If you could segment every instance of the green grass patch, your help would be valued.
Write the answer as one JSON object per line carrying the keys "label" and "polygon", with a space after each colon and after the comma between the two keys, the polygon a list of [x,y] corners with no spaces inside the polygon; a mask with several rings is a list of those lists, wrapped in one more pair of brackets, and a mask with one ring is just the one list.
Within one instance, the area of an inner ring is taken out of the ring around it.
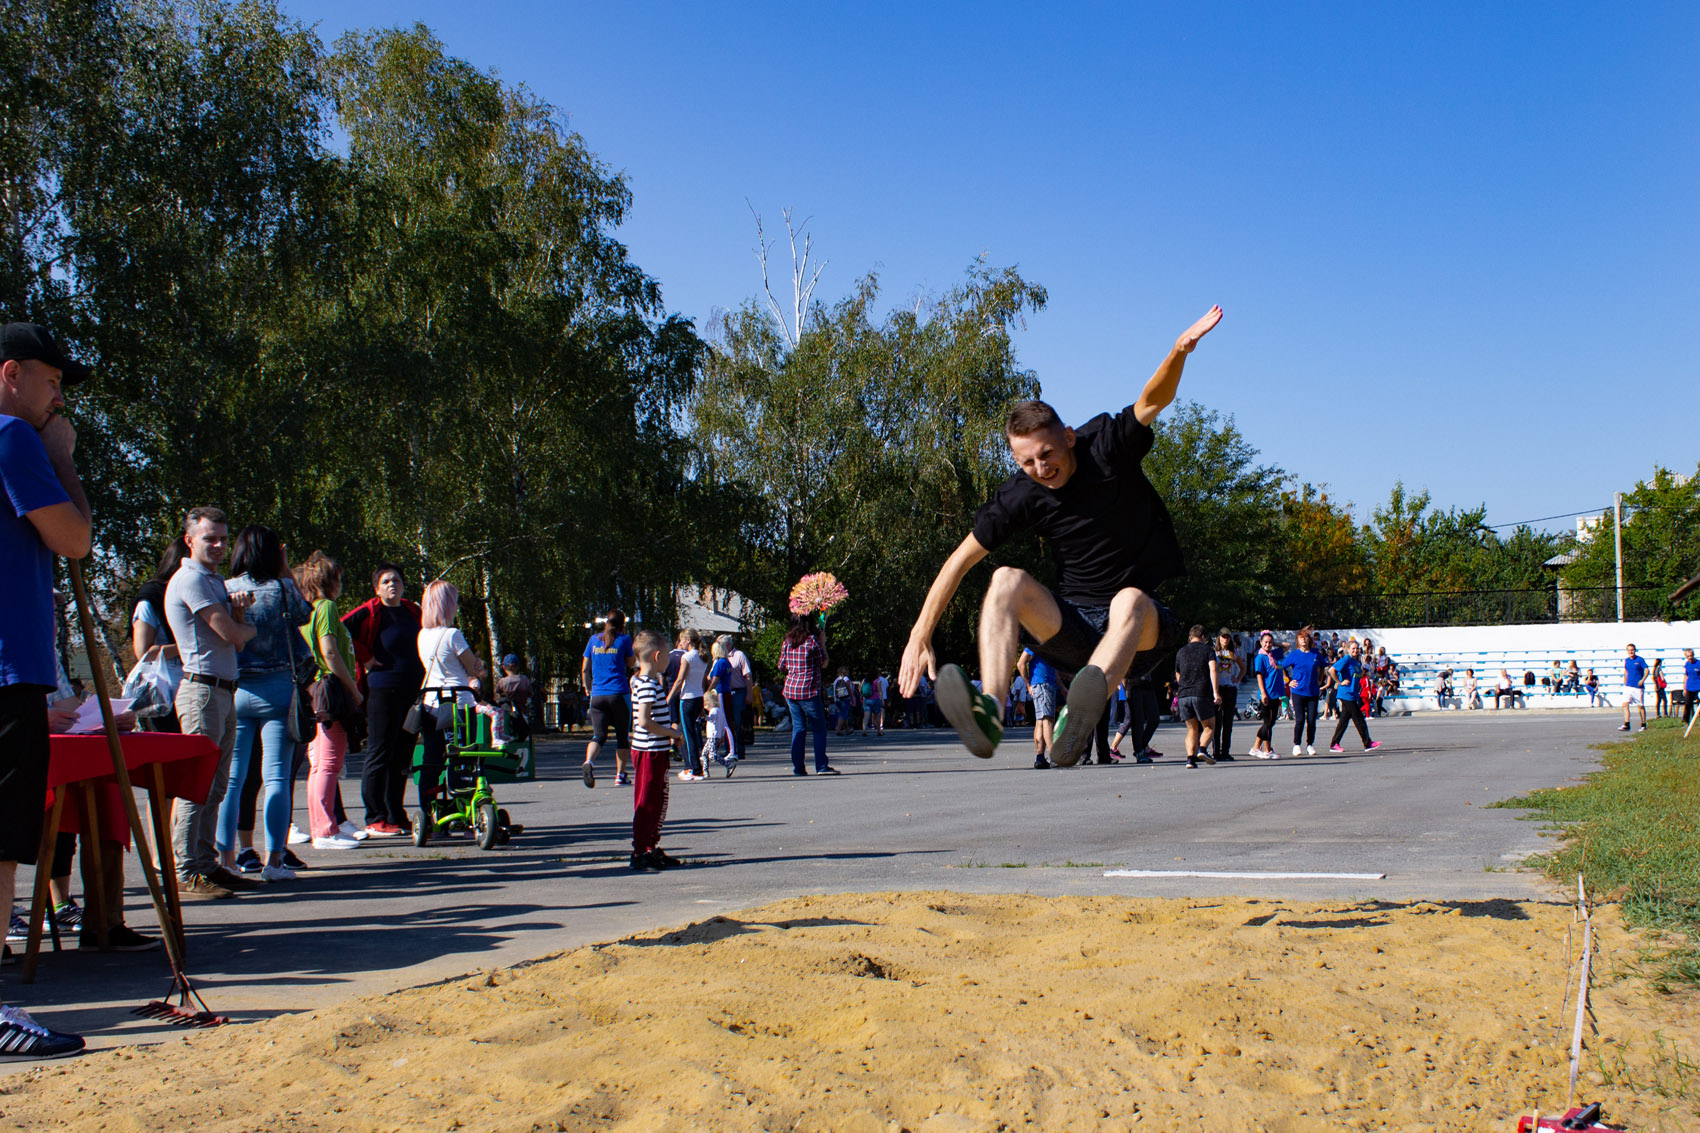
{"label": "green grass patch", "polygon": [[1700,727],[1694,737],[1684,742],[1681,725],[1666,719],[1649,723],[1649,730],[1623,742],[1601,745],[1604,766],[1577,785],[1543,790],[1492,805],[1530,810],[1531,818],[1554,825],[1562,833],[1556,850],[1530,858],[1528,863],[1569,886],[1580,872],[1593,899],[1620,901],[1626,922],[1650,931],[1654,946],[1646,958],[1648,975],[1656,986],[1700,985]]}

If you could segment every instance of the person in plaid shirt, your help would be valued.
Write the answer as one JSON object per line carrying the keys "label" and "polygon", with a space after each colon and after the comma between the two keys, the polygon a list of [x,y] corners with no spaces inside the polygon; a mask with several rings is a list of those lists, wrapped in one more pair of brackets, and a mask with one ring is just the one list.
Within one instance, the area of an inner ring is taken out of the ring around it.
{"label": "person in plaid shirt", "polygon": [[[823,642],[811,626],[807,615],[794,616],[792,625],[782,643],[779,666],[784,675],[783,695],[789,705],[792,728],[791,754],[794,776],[807,775],[804,760],[804,729],[806,723],[813,731],[816,775],[836,775],[840,773],[828,764],[826,748],[826,728],[822,673],[829,660]],[[819,632],[824,635],[824,626]]]}

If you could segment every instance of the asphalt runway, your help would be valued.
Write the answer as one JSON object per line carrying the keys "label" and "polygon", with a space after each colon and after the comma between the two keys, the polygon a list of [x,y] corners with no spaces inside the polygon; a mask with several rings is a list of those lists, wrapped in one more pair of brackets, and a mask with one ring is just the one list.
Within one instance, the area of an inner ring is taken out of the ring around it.
{"label": "asphalt runway", "polygon": [[[628,867],[632,791],[616,787],[607,755],[595,790],[586,790],[577,774],[584,744],[552,738],[539,744],[539,781],[497,787],[498,799],[527,830],[506,847],[485,853],[465,839],[443,839],[422,850],[398,838],[343,853],[298,848],[313,867],[294,882],[187,907],[190,973],[213,1010],[247,1021],[434,981],[800,894],[912,890],[1190,897],[1218,895],[1405,900],[1558,899],[1557,890],[1517,864],[1545,843],[1537,825],[1489,804],[1538,787],[1571,782],[1597,764],[1593,744],[1618,738],[1611,711],[1424,713],[1371,722],[1382,749],[1365,754],[1352,734],[1344,754],[1184,769],[1179,728],[1165,724],[1154,742],[1168,756],[1149,767],[1124,764],[1035,772],[1028,730],[1014,729],[991,761],[968,756],[947,729],[830,740],[837,777],[791,776],[787,735],[764,735],[732,779],[672,783],[665,846],[689,865],[663,874],[634,874]],[[5,1000],[36,1011],[48,1025],[84,1033],[95,1048],[182,1033],[129,1014],[129,1007],[164,993],[170,977],[163,953],[107,955],[74,950],[44,954],[36,984],[20,985],[15,965],[4,972]],[[1220,879],[1104,876],[1112,869],[1386,874],[1381,880]],[[128,913],[131,925],[155,933],[151,909],[132,859]],[[359,822],[357,764],[342,788]],[[1243,753],[1255,728],[1240,721],[1234,743]],[[1291,733],[1277,729],[1278,750],[1287,751]],[[19,892],[27,894],[30,873],[20,869]]]}

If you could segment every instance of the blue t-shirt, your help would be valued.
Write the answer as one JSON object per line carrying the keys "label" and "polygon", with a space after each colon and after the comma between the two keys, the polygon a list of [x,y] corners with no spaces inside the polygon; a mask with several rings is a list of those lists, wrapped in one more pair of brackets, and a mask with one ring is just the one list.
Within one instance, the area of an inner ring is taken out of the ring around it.
{"label": "blue t-shirt", "polygon": [[5,505],[0,507],[0,576],[8,592],[0,606],[0,687],[21,684],[56,685],[56,665],[54,652],[53,557],[26,513],[70,500],[53,469],[39,434],[25,419],[0,414],[0,483],[4,486]]}
{"label": "blue t-shirt", "polygon": [[1700,692],[1700,659],[1685,661],[1684,672],[1685,681],[1684,685],[1685,691],[1694,692]]}
{"label": "blue t-shirt", "polygon": [[1030,650],[1025,650],[1025,654],[1031,658],[1031,664],[1029,686],[1049,685],[1054,688],[1060,685],[1056,670],[1050,664]]}
{"label": "blue t-shirt", "polygon": [[1645,677],[1648,667],[1644,659],[1638,655],[1625,658],[1625,686],[1639,688],[1643,686]]}
{"label": "blue t-shirt", "polygon": [[1290,690],[1292,695],[1313,697],[1318,695],[1320,672],[1325,663],[1320,655],[1313,651],[1303,651],[1295,649],[1284,656],[1278,663],[1282,668],[1289,671]]}
{"label": "blue t-shirt", "polygon": [[583,656],[591,661],[592,681],[591,696],[614,695],[626,695],[629,687],[627,663],[632,654],[632,637],[622,633],[610,644],[605,644],[601,634],[595,634],[587,644]]}
{"label": "blue t-shirt", "polygon": [[1270,698],[1278,698],[1284,695],[1286,690],[1286,682],[1285,675],[1279,663],[1269,654],[1259,653],[1255,659],[1254,668],[1256,673],[1262,675],[1265,695]]}
{"label": "blue t-shirt", "polygon": [[1347,655],[1332,665],[1337,676],[1339,685],[1338,699],[1355,701],[1359,699],[1358,679],[1362,671],[1362,666],[1359,661]]}

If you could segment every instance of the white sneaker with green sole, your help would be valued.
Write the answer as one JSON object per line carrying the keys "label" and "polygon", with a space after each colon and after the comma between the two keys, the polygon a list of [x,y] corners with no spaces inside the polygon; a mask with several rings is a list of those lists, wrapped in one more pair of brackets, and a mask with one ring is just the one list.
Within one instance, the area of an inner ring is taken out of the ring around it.
{"label": "white sneaker with green sole", "polygon": [[1001,741],[1003,732],[998,706],[992,698],[975,689],[964,670],[959,665],[945,665],[938,674],[935,686],[935,701],[940,711],[956,730],[965,747],[974,755],[981,758],[990,758]]}

